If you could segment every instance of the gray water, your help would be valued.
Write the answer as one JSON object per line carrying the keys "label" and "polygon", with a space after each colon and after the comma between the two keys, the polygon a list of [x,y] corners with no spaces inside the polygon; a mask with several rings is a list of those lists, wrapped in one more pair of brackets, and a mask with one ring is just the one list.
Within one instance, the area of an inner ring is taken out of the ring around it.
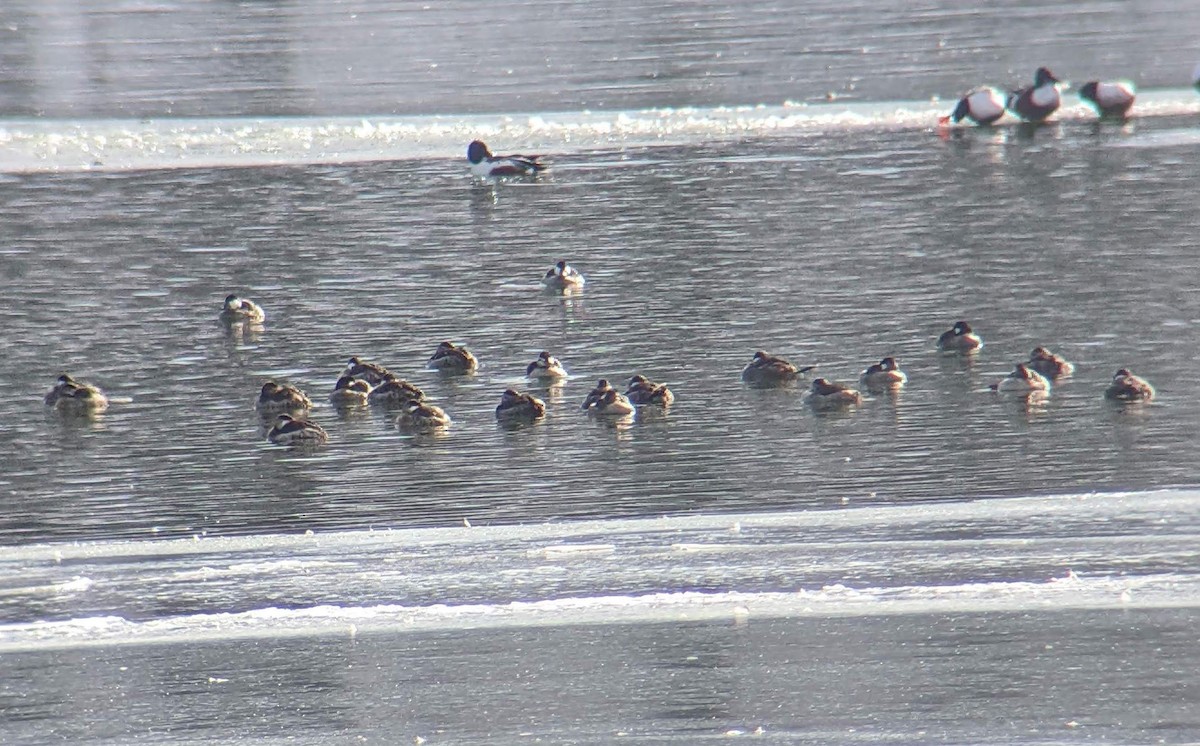
{"label": "gray water", "polygon": [[[0,45],[0,237],[0,495],[0,741],[19,743],[447,742],[683,742],[745,736],[794,743],[885,741],[955,743],[1196,742],[1197,467],[1195,202],[1198,97],[1187,88],[1200,13],[1174,4],[818,5],[686,3],[473,5],[107,2],[79,12],[72,4],[6,5]],[[937,130],[933,119],[973,84],[1021,85],[1041,63],[1070,81],[1129,76],[1143,88],[1133,120],[1096,123],[1070,91],[1060,119],[1043,127]],[[797,389],[750,390],[737,377],[755,349],[768,349],[847,383],[886,353],[899,357],[911,383],[848,414],[815,414]],[[422,386],[455,420],[443,437],[405,436],[380,410],[336,411],[324,399],[351,354],[378,361]],[[267,444],[252,402],[265,379],[287,379],[309,392],[331,444],[303,452]],[[492,409],[542,348],[570,370],[544,421],[517,430],[498,426]],[[678,397],[671,409],[606,423],[578,408],[599,376],[623,382],[636,371],[668,383]],[[999,398],[987,388],[1039,344],[1079,366],[1041,405]],[[474,136],[500,149],[545,151],[553,169],[536,181],[476,183],[461,153]],[[49,416],[40,399],[62,369],[102,386],[114,404],[92,421]],[[1101,391],[1122,365],[1153,381],[1160,395],[1150,406],[1112,407]],[[482,361],[474,377],[443,379],[423,367],[441,339],[466,343]],[[958,318],[970,319],[987,344],[972,360],[937,355],[933,341]],[[262,302],[269,316],[261,329],[224,328],[216,315],[230,291]],[[537,278],[560,257],[584,271],[587,289],[567,297],[542,292]]]}

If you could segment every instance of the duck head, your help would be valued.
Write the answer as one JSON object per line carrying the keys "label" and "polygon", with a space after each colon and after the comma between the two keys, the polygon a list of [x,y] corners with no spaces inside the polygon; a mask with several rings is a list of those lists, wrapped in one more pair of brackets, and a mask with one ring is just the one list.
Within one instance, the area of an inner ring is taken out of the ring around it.
{"label": "duck head", "polygon": [[475,140],[468,145],[467,156],[470,163],[477,164],[492,156],[492,154],[487,145],[481,141]]}

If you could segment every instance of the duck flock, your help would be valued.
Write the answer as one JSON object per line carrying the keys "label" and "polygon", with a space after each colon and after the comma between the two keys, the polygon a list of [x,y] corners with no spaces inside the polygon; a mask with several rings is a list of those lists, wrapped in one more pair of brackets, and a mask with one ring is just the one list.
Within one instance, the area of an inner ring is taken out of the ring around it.
{"label": "duck flock", "polygon": [[[377,405],[394,412],[396,427],[413,432],[441,430],[451,425],[450,415],[428,400],[421,388],[374,363],[352,356],[328,397],[335,406]],[[1060,80],[1046,67],[1036,69],[1033,85],[1007,93],[989,85],[971,90],[958,101],[952,113],[939,119],[942,125],[968,120],[980,126],[992,125],[1009,112],[1025,122],[1042,122],[1060,107]],[[266,438],[281,445],[318,445],[328,442],[328,432],[306,417],[314,404],[307,394],[291,384],[266,381],[254,406],[261,416],[274,419]],[[635,374],[623,394],[602,378],[580,406],[596,416],[628,416],[640,406],[669,408],[675,397],[667,386]],[[1072,375],[1074,365],[1040,345],[1006,377],[990,385],[994,392],[1032,398],[1047,397],[1053,382]],[[109,401],[100,388],[63,372],[43,399],[48,408],[63,415],[87,417],[107,410]],[[548,168],[538,155],[495,155],[483,141],[471,141],[466,152],[472,175],[482,178],[531,177]],[[792,386],[816,366],[799,367],[780,356],[757,350],[740,375],[746,386],[765,388]],[[1103,117],[1126,118],[1135,101],[1135,90],[1129,82],[1090,81],[1081,86],[1078,94]],[[819,377],[811,381],[806,399],[815,410],[851,409],[863,402],[859,389]],[[512,422],[533,422],[545,416],[546,403],[533,395],[506,388],[495,411],[498,420]],[[862,371],[857,385],[875,394],[904,387],[908,377],[891,355]],[[1120,368],[1104,392],[1105,399],[1122,403],[1150,402],[1155,396],[1154,387],[1125,368]],[[466,347],[443,341],[428,360],[428,367],[447,375],[473,374],[479,363]],[[973,355],[985,344],[966,321],[958,321],[938,338],[937,348],[942,354]],[[267,316],[262,307],[250,300],[229,294],[218,316],[227,325],[261,325]],[[559,261],[542,276],[542,284],[550,291],[568,293],[584,288],[585,277],[565,261]],[[568,378],[562,364],[546,350],[527,366],[526,377],[544,385]],[[1200,90],[1200,65],[1193,74],[1193,84]]]}
{"label": "duck flock", "polygon": [[[452,418],[417,386],[377,363],[351,356],[327,397],[335,407],[375,406],[393,414],[396,428],[411,433],[441,431],[451,426]],[[263,383],[254,407],[267,425],[266,438],[284,446],[313,446],[328,443],[328,432],[307,417],[315,404],[307,394],[292,384],[270,380]],[[639,407],[669,408],[676,398],[668,386],[634,374],[623,393],[602,378],[581,403],[581,409],[597,417],[627,417]],[[1048,396],[1054,381],[1071,376],[1075,365],[1040,345],[1033,350],[1028,360],[1017,363],[1012,373],[989,387],[999,395],[1016,395],[1033,401]],[[63,372],[43,400],[49,409],[64,416],[87,417],[106,411],[109,401],[100,388]],[[785,358],[757,350],[741,372],[741,380],[751,388],[776,388],[793,386],[817,366],[797,366]],[[810,381],[805,399],[815,411],[851,410],[865,401],[859,389],[818,376]],[[498,421],[509,423],[533,423],[545,416],[547,403],[532,394],[508,388],[502,392],[494,413]],[[857,385],[874,394],[902,389],[909,379],[894,356],[889,356],[861,371]],[[427,367],[447,376],[471,375],[478,369],[478,360],[466,347],[444,340],[429,358]],[[1105,399],[1123,404],[1147,403],[1155,397],[1154,387],[1125,368],[1120,368],[1104,392]],[[962,319],[938,337],[936,349],[944,355],[973,355],[983,348],[984,340]],[[267,317],[263,307],[252,301],[229,294],[218,316],[229,327],[261,325]],[[547,350],[526,366],[526,378],[541,386],[553,385],[569,378],[564,366]],[[549,291],[567,293],[581,289],[586,282],[582,274],[561,260],[547,271],[541,281]]]}

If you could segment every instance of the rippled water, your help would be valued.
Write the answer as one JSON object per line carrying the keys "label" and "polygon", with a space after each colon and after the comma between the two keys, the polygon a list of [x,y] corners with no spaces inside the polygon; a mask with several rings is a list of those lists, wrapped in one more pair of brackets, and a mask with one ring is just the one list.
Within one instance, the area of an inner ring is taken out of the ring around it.
{"label": "rippled water", "polygon": [[[0,10],[0,328],[0,645],[10,674],[0,681],[0,730],[21,742],[324,743],[351,739],[464,743],[671,741],[758,734],[784,742],[1196,742],[1190,624],[1199,601],[1196,566],[1197,307],[1193,225],[1200,98],[1188,87],[1198,9],[1173,3],[1051,5],[639,4],[148,3],[115,1],[90,7],[12,3]],[[1097,123],[1069,91],[1060,118],[1047,126],[936,130],[933,120],[973,84],[1019,85],[1042,63],[1070,81],[1129,76],[1143,88],[1131,121]],[[738,377],[755,349],[768,349],[844,382],[887,353],[899,357],[911,383],[848,414],[816,414],[797,389],[751,390]],[[351,354],[383,363],[422,386],[455,420],[444,437],[410,437],[377,409],[337,412],[324,399]],[[252,402],[269,377],[304,387],[332,442],[311,452],[268,445]],[[517,430],[497,425],[492,409],[542,348],[561,358],[573,377],[549,391],[546,420]],[[638,371],[670,385],[678,400],[669,410],[606,423],[578,408],[599,376],[623,382]],[[1042,344],[1079,366],[1041,405],[1000,398],[986,388]],[[474,136],[505,149],[546,152],[553,168],[539,180],[480,184],[468,176],[462,148]],[[62,369],[103,386],[114,404],[91,422],[48,415],[40,399]],[[1153,405],[1113,407],[1100,394],[1119,366],[1131,367],[1159,388]],[[471,378],[440,378],[423,365],[443,338],[467,344],[482,362]],[[262,302],[269,316],[261,329],[226,329],[216,315],[230,291]],[[935,337],[963,317],[987,339],[974,359],[937,355]],[[558,258],[587,274],[586,291],[547,295],[537,279]]]}

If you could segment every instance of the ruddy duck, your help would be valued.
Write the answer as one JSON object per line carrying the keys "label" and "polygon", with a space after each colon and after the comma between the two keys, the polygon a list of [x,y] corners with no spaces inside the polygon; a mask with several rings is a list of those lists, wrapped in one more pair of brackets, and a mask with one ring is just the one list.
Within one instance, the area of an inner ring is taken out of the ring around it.
{"label": "ruddy duck", "polygon": [[267,437],[271,442],[282,445],[319,445],[327,443],[328,435],[322,427],[308,420],[294,418],[288,414],[281,414],[276,418],[274,426],[268,431]]}
{"label": "ruddy duck", "polygon": [[1020,89],[1011,93],[1007,102],[1007,108],[1026,122],[1040,122],[1056,111],[1060,104],[1060,97],[1057,85],[1060,81],[1045,67],[1039,67],[1035,73],[1035,80],[1033,86]]}
{"label": "ruddy duck", "polygon": [[343,375],[337,381],[334,389],[330,395],[330,400],[336,405],[358,405],[367,403],[372,389],[367,380],[355,378],[349,375]]}
{"label": "ruddy duck", "polygon": [[973,353],[983,347],[984,343],[980,336],[974,332],[966,321],[960,320],[949,330],[941,334],[937,342],[938,349],[944,352]]}
{"label": "ruddy duck", "polygon": [[639,374],[632,377],[624,395],[635,405],[655,405],[667,407],[674,401],[674,395],[665,384],[658,384]]}
{"label": "ruddy duck", "polygon": [[495,156],[484,142],[476,140],[469,144],[467,154],[472,174],[481,178],[492,177],[525,176],[535,175],[548,167],[540,161],[541,156],[511,155]]}
{"label": "ruddy duck", "polygon": [[1044,376],[1025,363],[1018,363],[1010,374],[996,383],[990,384],[990,388],[999,393],[1027,394],[1034,393],[1049,393],[1051,386],[1050,381]]}
{"label": "ruddy duck", "polygon": [[375,363],[367,362],[356,356],[349,359],[344,375],[363,380],[374,386],[380,385],[391,373],[383,366]]}
{"label": "ruddy duck", "polygon": [[388,373],[380,384],[371,391],[368,397],[369,403],[390,407],[402,407],[413,401],[422,402],[425,397],[424,392],[414,384]]}
{"label": "ruddy duck", "polygon": [[1107,400],[1123,402],[1145,402],[1153,400],[1155,396],[1155,390],[1147,381],[1131,373],[1128,369],[1122,368],[1116,372],[1111,383],[1107,388],[1104,395]]}
{"label": "ruddy duck", "polygon": [[875,391],[898,388],[906,384],[907,376],[899,367],[898,362],[894,357],[886,356],[879,363],[870,366],[860,374],[860,384],[869,389]]}
{"label": "ruddy duck", "polygon": [[77,380],[67,373],[62,373],[56,380],[55,386],[44,396],[44,403],[58,413],[72,415],[87,415],[102,412],[108,407],[108,399],[99,388],[91,384]]}
{"label": "ruddy duck", "polygon": [[549,289],[560,290],[581,288],[585,285],[586,281],[583,275],[564,261],[560,260],[549,270],[545,274],[542,279],[542,283]]}
{"label": "ruddy duck", "polygon": [[863,398],[860,392],[843,384],[831,382],[823,378],[816,378],[812,383],[807,399],[809,403],[814,409],[825,410],[845,409],[862,404]]}
{"label": "ruddy duck", "polygon": [[542,351],[537,358],[526,367],[526,377],[547,381],[565,378],[569,376],[558,359],[550,355],[549,351]]}
{"label": "ruddy duck", "polygon": [[396,421],[397,428],[413,431],[429,431],[448,427],[451,423],[451,419],[441,407],[412,400],[405,404],[403,409]]}
{"label": "ruddy duck", "polygon": [[621,416],[630,414],[635,411],[634,405],[623,395],[616,391],[616,389],[610,388],[588,407],[588,412],[599,415],[610,415]]}
{"label": "ruddy duck", "polygon": [[1061,356],[1051,352],[1044,347],[1038,346],[1032,352],[1027,365],[1040,374],[1052,380],[1071,376],[1074,371],[1074,365]]}
{"label": "ruddy duck", "polygon": [[1093,106],[1100,117],[1117,118],[1125,118],[1134,103],[1136,95],[1133,84],[1125,81],[1112,82],[1090,81],[1082,86],[1079,90],[1079,96]]}
{"label": "ruddy duck", "polygon": [[598,380],[597,384],[587,396],[581,406],[581,409],[589,409],[603,398],[608,391],[614,390],[608,380],[603,378]]}
{"label": "ruddy duck", "polygon": [[943,123],[950,121],[957,123],[966,118],[979,125],[985,126],[993,124],[1003,116],[1006,110],[1006,98],[1003,92],[991,87],[983,87],[973,90],[960,99],[951,115],[942,119]]}
{"label": "ruddy duck", "polygon": [[751,361],[742,372],[741,376],[743,381],[754,386],[767,387],[784,385],[795,381],[800,375],[813,369],[815,366],[798,367],[783,358],[771,355],[761,350],[755,352]]}
{"label": "ruddy duck", "polygon": [[506,420],[533,420],[544,416],[546,409],[545,402],[529,394],[522,393],[510,388],[503,392],[501,401],[495,411],[497,419]]}
{"label": "ruddy duck", "polygon": [[428,362],[428,367],[445,373],[458,374],[467,374],[475,371],[478,365],[476,358],[463,346],[458,346],[448,341],[443,341]]}
{"label": "ruddy duck", "polygon": [[298,388],[290,384],[280,384],[274,381],[267,381],[262,387],[255,407],[262,414],[276,414],[284,412],[295,412],[309,410],[312,406],[312,401]]}
{"label": "ruddy duck", "polygon": [[262,307],[250,300],[242,299],[232,294],[227,296],[219,316],[222,321],[228,323],[242,322],[261,323],[265,320],[265,312]]}

